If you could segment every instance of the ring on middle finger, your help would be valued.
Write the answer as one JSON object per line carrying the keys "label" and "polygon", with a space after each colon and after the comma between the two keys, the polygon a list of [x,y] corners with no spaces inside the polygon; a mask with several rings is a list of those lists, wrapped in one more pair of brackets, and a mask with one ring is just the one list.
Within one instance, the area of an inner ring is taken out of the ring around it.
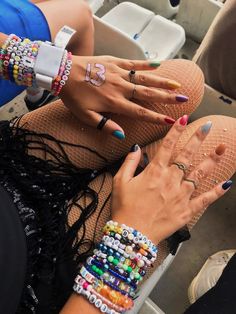
{"label": "ring on middle finger", "polygon": [[196,181],[192,179],[185,178],[182,180],[192,183],[195,189],[197,189],[198,186],[197,185]]}
{"label": "ring on middle finger", "polygon": [[134,99],[134,98],[136,91],[136,85],[135,83],[132,91],[132,94],[130,100]]}
{"label": "ring on middle finger", "polygon": [[129,73],[129,76],[130,82],[135,84],[135,77],[136,71],[135,70],[131,70]]}
{"label": "ring on middle finger", "polygon": [[184,172],[185,175],[186,173],[188,169],[188,168],[184,163],[178,162],[173,162],[172,164],[177,166],[178,168]]}

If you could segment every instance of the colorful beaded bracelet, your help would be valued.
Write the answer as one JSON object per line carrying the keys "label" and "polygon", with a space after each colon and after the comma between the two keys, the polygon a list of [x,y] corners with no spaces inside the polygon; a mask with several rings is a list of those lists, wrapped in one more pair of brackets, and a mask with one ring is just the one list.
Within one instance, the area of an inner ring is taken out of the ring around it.
{"label": "colorful beaded bracelet", "polygon": [[154,263],[157,255],[157,247],[148,239],[139,232],[123,224],[119,224],[110,220],[103,229],[104,233],[102,240],[94,251],[94,255],[88,258],[86,262],[81,268],[76,280],[75,292],[79,293],[85,296],[88,295],[88,286],[90,291],[99,298],[112,309],[116,310],[117,312],[122,313],[132,307],[138,283],[143,279],[149,266]]}
{"label": "colorful beaded bracelet", "polygon": [[[10,34],[0,49],[0,76],[4,79],[9,80],[13,82],[18,85],[23,85],[29,87],[38,87],[36,83],[36,78],[34,70],[34,66],[37,58],[39,49],[42,42],[40,41],[31,41],[28,39],[19,37],[13,34]],[[72,54],[66,50],[65,51],[61,63],[58,75],[54,79],[52,85],[51,91],[54,96],[58,96],[61,90],[66,83],[69,77],[72,65]]]}

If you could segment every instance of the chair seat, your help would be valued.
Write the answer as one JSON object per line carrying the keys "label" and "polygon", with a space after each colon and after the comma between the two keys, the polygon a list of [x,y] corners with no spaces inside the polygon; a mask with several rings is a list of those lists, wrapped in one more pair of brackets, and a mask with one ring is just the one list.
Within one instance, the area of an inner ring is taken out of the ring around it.
{"label": "chair seat", "polygon": [[[158,58],[159,60],[163,60],[173,58],[184,44],[185,40],[185,31],[181,26],[159,15],[154,16],[154,13],[131,2],[123,2],[115,7],[102,17],[102,21],[110,25],[114,28],[127,35],[140,46],[143,51],[145,58],[148,59]],[[123,50],[127,47],[123,46]],[[132,59],[132,53],[130,57]]]}
{"label": "chair seat", "polygon": [[123,2],[111,10],[102,17],[102,20],[110,24],[131,37],[131,38],[135,38],[136,34],[139,34],[148,24],[155,15],[152,11],[150,11],[130,2]]}
{"label": "chair seat", "polygon": [[177,53],[185,43],[185,32],[183,28],[179,25],[159,15],[156,15],[147,26],[140,35],[137,41],[144,49],[146,55],[147,53],[147,58],[156,58],[160,60],[169,59],[174,58]]}

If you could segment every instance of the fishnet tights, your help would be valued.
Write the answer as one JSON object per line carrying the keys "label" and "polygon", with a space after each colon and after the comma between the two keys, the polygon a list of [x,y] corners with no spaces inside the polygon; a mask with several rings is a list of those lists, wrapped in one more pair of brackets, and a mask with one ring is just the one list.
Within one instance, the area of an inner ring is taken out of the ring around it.
{"label": "fishnet tights", "polygon": [[[64,148],[70,159],[77,167],[98,169],[117,160],[122,156],[126,155],[131,145],[138,143],[148,155],[150,161],[152,159],[159,144],[158,139],[162,138],[168,130],[168,127],[145,123],[136,120],[132,121],[128,117],[112,115],[112,119],[119,123],[124,129],[126,133],[126,138],[123,142],[101,132],[88,127],[79,122],[64,106],[61,101],[53,103],[25,115],[21,121],[21,125],[28,129],[41,133],[47,133],[62,141],[83,145],[92,149],[92,151],[85,150],[80,148],[64,146]],[[202,161],[209,152],[213,150],[216,145],[224,142],[227,146],[227,150],[222,160],[208,178],[204,179],[196,191],[194,197],[210,189],[218,182],[229,179],[234,173],[236,168],[236,124],[234,118],[222,116],[210,116],[201,119],[190,124],[179,140],[176,146],[173,158],[184,146],[190,137],[199,126],[210,120],[213,122],[213,127],[197,154],[196,154],[192,163],[192,168]],[[199,104],[203,96],[204,84],[203,76],[201,71],[194,63],[184,60],[170,60],[165,62],[155,71],[158,75],[179,81],[182,85],[178,92],[189,96],[189,102],[180,104],[172,105],[143,103],[143,105],[159,112],[167,114],[176,119],[184,114],[190,114]],[[91,186],[99,195],[99,205],[96,211],[86,222],[86,238],[98,240],[101,236],[101,228],[110,217],[111,206],[110,205],[110,199],[107,201],[112,189],[112,178],[111,174],[107,172],[93,180]],[[164,240],[159,247],[158,259],[155,265],[159,265],[168,254],[167,244]],[[78,219],[80,212],[76,206],[71,211],[68,218],[71,224]],[[200,217],[203,211],[189,223],[190,230]],[[44,153],[36,153],[42,158],[47,159],[47,155],[41,155]],[[103,158],[98,157],[93,151],[99,153]],[[101,208],[107,200],[106,204],[101,213],[100,212]],[[90,200],[83,199],[84,204]]]}

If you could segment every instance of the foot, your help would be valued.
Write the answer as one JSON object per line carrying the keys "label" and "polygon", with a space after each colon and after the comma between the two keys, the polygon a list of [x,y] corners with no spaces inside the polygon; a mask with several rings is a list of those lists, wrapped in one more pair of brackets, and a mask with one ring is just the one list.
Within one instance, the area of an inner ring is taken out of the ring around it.
{"label": "foot", "polygon": [[53,99],[54,101],[56,97],[52,95],[49,91],[46,90],[45,89],[41,98],[35,102],[30,101],[26,96],[24,100],[29,111],[32,111],[52,101]]}
{"label": "foot", "polygon": [[230,259],[234,254],[236,250],[226,250],[224,251],[220,251],[209,257],[197,275],[193,280],[190,285],[188,291],[188,297],[191,304],[192,304],[199,298],[209,290],[216,284],[224,269]]}

